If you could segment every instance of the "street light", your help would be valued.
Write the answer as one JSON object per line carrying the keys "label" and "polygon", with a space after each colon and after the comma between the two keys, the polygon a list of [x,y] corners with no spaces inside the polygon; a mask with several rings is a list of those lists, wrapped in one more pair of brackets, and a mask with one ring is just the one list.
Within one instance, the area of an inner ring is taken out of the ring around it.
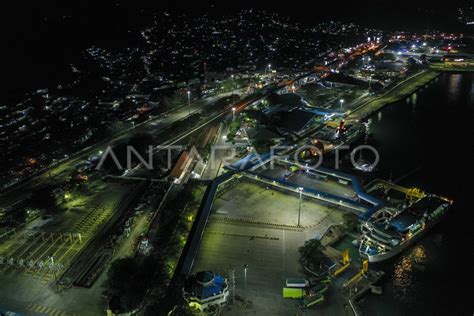
{"label": "street light", "polygon": [[233,121],[235,119],[235,115],[236,109],[235,107],[232,107],[232,109]]}
{"label": "street light", "polygon": [[246,302],[247,282],[247,274],[248,264],[245,264],[243,265],[244,269],[244,298]]}
{"label": "street light", "polygon": [[300,227],[301,208],[302,197],[302,193],[304,188],[302,187],[298,187],[297,190],[299,193],[299,199],[298,216],[298,222],[297,227]]}
{"label": "street light", "polygon": [[234,96],[235,84],[234,80],[234,76],[232,73],[231,77],[232,81],[232,96],[233,102],[235,102],[234,99],[235,99]]}
{"label": "street light", "polygon": [[188,114],[191,115],[190,102],[190,96],[191,92],[188,88],[187,92],[188,102]]}
{"label": "street light", "polygon": [[342,110],[344,101],[344,99],[340,99],[341,110]]}

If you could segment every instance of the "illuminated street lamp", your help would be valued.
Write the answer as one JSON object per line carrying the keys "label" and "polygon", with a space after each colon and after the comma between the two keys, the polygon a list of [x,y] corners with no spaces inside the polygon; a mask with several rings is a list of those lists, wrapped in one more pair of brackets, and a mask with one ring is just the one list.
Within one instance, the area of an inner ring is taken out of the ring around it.
{"label": "illuminated street lamp", "polygon": [[235,84],[234,79],[235,77],[232,73],[231,77],[232,81],[232,96],[233,102],[235,102],[234,98]]}
{"label": "illuminated street lamp", "polygon": [[191,115],[190,102],[190,98],[191,92],[188,88],[187,92],[188,102],[188,114]]}
{"label": "illuminated street lamp", "polygon": [[245,264],[243,265],[244,269],[244,297],[246,301],[247,284],[247,274],[248,264]]}
{"label": "illuminated street lamp", "polygon": [[342,111],[344,100],[345,99],[340,99],[340,103],[341,109]]}
{"label": "illuminated street lamp", "polygon": [[232,119],[234,120],[235,119],[235,115],[236,109],[235,107],[232,107],[232,115],[233,115]]}
{"label": "illuminated street lamp", "polygon": [[301,210],[302,194],[304,188],[302,187],[298,187],[297,190],[299,193],[299,199],[298,216],[298,220],[297,227],[300,227],[300,220]]}
{"label": "illuminated street lamp", "polygon": [[267,68],[266,69],[266,74],[268,70],[269,73],[271,70],[271,64],[268,64]]}

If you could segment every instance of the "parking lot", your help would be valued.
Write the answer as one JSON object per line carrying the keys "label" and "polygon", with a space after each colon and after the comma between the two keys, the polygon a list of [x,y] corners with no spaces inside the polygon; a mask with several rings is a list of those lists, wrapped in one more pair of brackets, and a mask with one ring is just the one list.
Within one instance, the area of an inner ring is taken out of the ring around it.
{"label": "parking lot", "polygon": [[[246,179],[244,180],[222,195],[217,197],[214,202],[213,215],[220,218],[265,224],[297,226],[298,220],[299,197],[297,194],[282,190],[277,190],[266,185]],[[313,226],[321,221],[332,213],[335,208],[331,205],[320,202],[310,198],[302,197],[301,210],[300,226],[304,227]]]}
{"label": "parking lot", "polygon": [[[282,297],[282,290],[286,277],[300,277],[304,275],[297,261],[299,257],[297,251],[298,247],[303,244],[306,237],[306,233],[281,229],[250,227],[227,223],[215,222],[211,220],[204,235],[200,250],[194,266],[194,272],[205,270],[210,270],[229,278],[230,268],[235,270],[235,285],[237,300],[244,298],[251,302],[247,310],[250,314],[267,315],[273,315],[280,314],[283,310],[285,315],[294,314],[298,308],[298,301],[285,301]],[[230,314],[238,315],[242,313],[242,306],[235,304]],[[245,291],[244,264],[248,265],[247,276],[247,290]]]}
{"label": "parking lot", "polygon": [[[302,224],[305,228],[296,228],[299,197],[242,178],[242,179],[220,197],[216,197],[213,210],[204,233],[200,249],[193,268],[193,272],[209,270],[222,275],[230,280],[231,270],[234,270],[236,303],[224,309],[224,315],[294,315],[300,308],[301,300],[283,300],[282,293],[286,278],[297,277],[307,277],[298,261],[299,257],[298,248],[303,245],[304,241],[312,238],[332,223],[340,221],[342,212],[313,200],[302,200]],[[246,283],[244,273],[244,265],[248,265]],[[249,301],[245,308],[243,301]]]}
{"label": "parking lot", "polygon": [[26,314],[55,315],[96,315],[104,312],[102,308],[101,285],[106,277],[105,273],[100,276],[99,284],[88,290],[76,288],[58,293],[59,288],[54,283],[77,258],[77,255],[111,218],[122,195],[129,191],[133,185],[120,183],[105,183],[101,181],[93,185],[94,193],[74,193],[69,201],[64,204],[64,210],[57,214],[46,218],[39,218],[28,224],[22,229],[4,236],[0,241],[0,281],[1,285],[0,298],[1,307],[22,312]]}
{"label": "parking lot", "polygon": [[102,185],[98,193],[88,195],[76,193],[73,200],[65,203],[65,210],[48,218],[39,218],[32,222],[27,224],[25,228],[0,240],[0,272],[5,273],[12,271],[18,271],[25,275],[39,278],[47,281],[51,281],[64,270],[82,247],[92,238],[95,233],[110,217],[118,196],[129,189],[121,184],[111,184],[107,186]]}

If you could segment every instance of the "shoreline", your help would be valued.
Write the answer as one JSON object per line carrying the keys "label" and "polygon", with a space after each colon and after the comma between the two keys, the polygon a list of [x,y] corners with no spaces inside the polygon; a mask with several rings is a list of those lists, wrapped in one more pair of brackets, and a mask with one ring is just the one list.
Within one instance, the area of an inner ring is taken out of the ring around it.
{"label": "shoreline", "polygon": [[[401,100],[414,93],[426,85],[440,76],[442,72],[426,69],[411,76],[405,79],[391,88],[382,95],[367,101],[351,111],[346,117],[347,121],[361,120],[370,117],[385,107],[391,104]],[[362,287],[360,292],[349,295],[345,304],[351,308],[347,311],[356,316],[362,314],[358,301],[370,290],[372,286],[382,278],[383,273],[379,274],[382,271],[376,271],[368,285]]]}
{"label": "shoreline", "polygon": [[461,64],[440,63],[433,63],[430,67],[431,70],[442,72],[452,72],[456,73],[457,72],[461,73],[470,72],[474,72],[474,62],[467,62],[469,63]]}
{"label": "shoreline", "polygon": [[347,121],[351,121],[364,119],[374,114],[389,104],[399,101],[407,97],[426,85],[433,80],[439,77],[442,73],[429,69],[415,74],[405,79],[387,91],[383,95],[367,101],[353,110],[349,112],[346,118]]}

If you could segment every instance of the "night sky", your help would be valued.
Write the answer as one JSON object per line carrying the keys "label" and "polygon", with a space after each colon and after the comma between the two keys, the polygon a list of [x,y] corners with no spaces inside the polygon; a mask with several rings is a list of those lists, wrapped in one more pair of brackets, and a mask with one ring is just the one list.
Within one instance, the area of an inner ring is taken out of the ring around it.
{"label": "night sky", "polygon": [[[42,68],[58,67],[67,63],[71,56],[95,43],[104,43],[121,47],[133,46],[135,32],[151,24],[154,14],[164,11],[184,12],[189,15],[199,15],[205,13],[218,16],[235,12],[243,8],[253,8],[276,12],[291,17],[300,22],[310,25],[321,21],[333,19],[352,22],[385,30],[398,30],[419,31],[431,29],[472,33],[473,27],[469,30],[457,21],[457,11],[459,7],[466,7],[472,4],[467,0],[451,0],[447,2],[414,0],[406,1],[376,0],[347,2],[339,1],[311,1],[301,2],[251,1],[247,0],[231,1],[165,1],[95,0],[57,1],[31,1],[31,3],[19,1],[10,1],[7,8],[2,8],[1,26],[3,55],[1,66],[3,77],[11,83],[11,90],[24,84],[26,89],[29,81],[37,82],[43,78]],[[51,71],[48,76],[54,76]]]}
{"label": "night sky", "polygon": [[[268,10],[290,15],[302,21],[312,22],[316,20],[330,18],[348,20],[391,29],[402,27],[418,28],[423,29],[428,27],[458,29],[459,27],[456,22],[457,8],[462,7],[473,6],[470,0],[433,1],[421,0],[347,1],[300,1],[296,2],[258,1],[241,0],[237,1],[169,1],[156,1],[107,0],[95,1],[91,0],[65,1],[55,1],[15,2],[9,2],[10,9],[4,12],[2,22],[17,27],[26,27],[45,16],[65,15],[81,16],[81,21],[85,23],[91,22],[100,23],[114,22],[118,18],[126,18],[125,23],[133,22],[133,15],[143,11],[151,13],[162,10],[177,10],[197,14],[210,11],[218,14],[229,13],[242,8],[251,8]],[[124,11],[131,15],[127,18],[123,16]]]}

